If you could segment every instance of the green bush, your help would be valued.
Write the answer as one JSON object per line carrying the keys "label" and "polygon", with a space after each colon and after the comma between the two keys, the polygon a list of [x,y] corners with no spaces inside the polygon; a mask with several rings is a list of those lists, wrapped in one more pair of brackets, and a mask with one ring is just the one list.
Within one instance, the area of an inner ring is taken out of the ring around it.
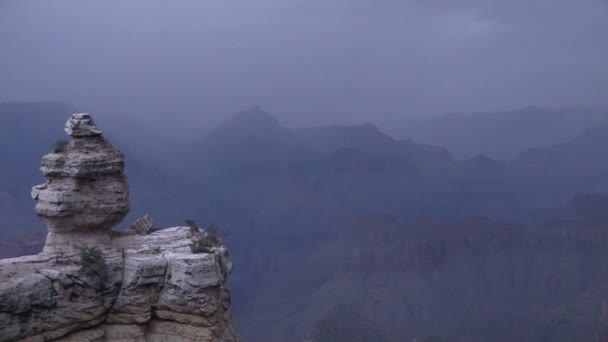
{"label": "green bush", "polygon": [[211,248],[217,246],[217,244],[214,244],[211,240],[206,237],[208,236],[201,236],[192,240],[191,251],[196,254],[201,253],[212,253],[212,252]]}
{"label": "green bush", "polygon": [[220,245],[222,242],[222,238],[224,235],[220,229],[220,228],[214,225],[211,225],[205,229],[207,239],[209,239],[213,245]]}
{"label": "green bush", "polygon": [[62,140],[58,140],[52,144],[53,153],[61,153],[65,152],[69,143],[68,141],[61,139]]}
{"label": "green bush", "polygon": [[105,258],[100,248],[94,247],[83,246],[79,247],[76,247],[80,258],[80,271],[84,274],[88,276],[97,276],[101,279],[105,278],[107,274],[107,266]]}
{"label": "green bush", "polygon": [[[226,233],[218,227],[214,225],[211,225],[204,230],[204,234],[200,235],[192,240],[191,249],[193,253],[211,253],[213,247],[217,247],[222,245],[222,239]],[[186,220],[186,223],[192,228],[194,233],[200,233],[200,228],[195,221],[191,220]]]}

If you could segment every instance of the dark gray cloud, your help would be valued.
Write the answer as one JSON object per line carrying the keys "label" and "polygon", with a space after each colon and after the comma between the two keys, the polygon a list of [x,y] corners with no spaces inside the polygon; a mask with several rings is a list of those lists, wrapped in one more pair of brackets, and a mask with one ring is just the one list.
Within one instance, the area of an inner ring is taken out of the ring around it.
{"label": "dark gray cloud", "polygon": [[298,125],[336,122],[389,121],[399,116],[436,114],[441,112],[493,110],[530,105],[608,105],[608,3],[603,0],[322,0],[189,0],[171,1],[149,0],[72,0],[34,1],[0,0],[0,100],[66,100],[86,109],[115,114],[124,113],[147,118],[149,125],[194,131],[253,103],[261,103],[287,123]]}

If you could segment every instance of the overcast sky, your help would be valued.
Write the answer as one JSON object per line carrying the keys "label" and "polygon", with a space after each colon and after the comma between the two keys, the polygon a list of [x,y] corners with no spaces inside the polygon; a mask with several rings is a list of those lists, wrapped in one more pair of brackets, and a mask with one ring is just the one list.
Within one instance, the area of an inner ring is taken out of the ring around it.
{"label": "overcast sky", "polygon": [[147,117],[148,123],[190,133],[254,103],[259,103],[289,125],[307,125],[329,123],[382,122],[402,116],[434,115],[446,112],[488,111],[534,105],[558,106],[571,105],[608,105],[608,0],[181,0],[177,1],[139,0],[0,0],[0,101],[25,100],[60,100],[70,102],[87,111]]}

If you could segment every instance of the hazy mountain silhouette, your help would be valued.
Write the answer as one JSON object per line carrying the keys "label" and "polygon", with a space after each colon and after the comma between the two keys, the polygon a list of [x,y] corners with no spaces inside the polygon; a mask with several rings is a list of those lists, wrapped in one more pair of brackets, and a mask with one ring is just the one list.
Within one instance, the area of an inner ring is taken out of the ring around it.
{"label": "hazy mountain silhouette", "polygon": [[[123,225],[148,212],[162,225],[176,224],[190,217],[204,224],[214,223],[228,227],[232,233],[227,239],[237,268],[233,277],[234,309],[245,339],[282,342],[294,336],[304,336],[327,309],[342,302],[357,302],[356,309],[402,339],[417,336],[459,336],[474,341],[527,339],[537,330],[550,339],[562,331],[552,326],[549,313],[570,319],[572,314],[561,307],[570,302],[589,312],[572,321],[576,331],[588,331],[587,318],[597,314],[590,299],[600,299],[605,248],[603,244],[603,197],[579,196],[569,206],[561,207],[578,193],[608,192],[608,166],[602,154],[608,144],[605,125],[593,128],[564,143],[530,149],[511,161],[502,161],[483,153],[462,161],[453,160],[445,148],[392,138],[372,125],[287,128],[258,106],[236,114],[194,142],[180,144],[142,133],[136,122],[122,122],[115,131],[110,120],[99,124],[110,140],[127,154],[127,172],[131,186],[133,213]],[[3,234],[40,229],[29,194],[30,187],[42,181],[38,168],[41,156],[49,151],[52,140],[65,137],[62,126],[72,109],[65,105],[15,104],[3,106],[0,159],[4,166],[0,179],[0,210]],[[525,222],[549,214],[554,218],[548,224],[510,225],[496,219]],[[21,253],[20,238],[2,240],[15,253]],[[486,216],[490,219],[464,219],[471,216]]]}
{"label": "hazy mountain silhouette", "polygon": [[557,109],[551,109],[539,107],[528,107],[522,109],[492,113],[454,114],[445,115],[434,118],[413,119],[405,120],[402,125],[394,125],[390,127],[392,134],[408,137],[419,142],[447,147],[457,159],[468,159],[480,154],[484,154],[497,159],[513,159],[527,149],[566,142],[577,136],[587,129],[600,125],[608,123],[608,110],[596,108],[576,107]]}
{"label": "hazy mountain silhouette", "polygon": [[584,192],[608,192],[608,180],[605,176],[608,171],[608,163],[602,156],[603,151],[608,144],[608,126],[599,126],[588,130],[568,142],[551,146],[529,150],[516,159],[509,163],[510,177],[515,179],[526,180],[521,183],[531,191],[542,193],[564,200],[573,194]]}
{"label": "hazy mountain silhouette", "polygon": [[[161,220],[175,219],[174,215],[200,209],[198,204],[192,204],[191,197],[204,193],[205,206],[221,207],[223,212],[232,212],[235,208],[267,211],[277,207],[294,209],[305,202],[315,208],[325,206],[340,213],[339,207],[372,212],[378,210],[398,211],[402,217],[464,217],[468,215],[483,214],[513,219],[537,208],[556,206],[578,192],[608,191],[608,185],[603,176],[607,166],[601,151],[606,144],[606,127],[594,128],[567,143],[529,150],[511,162],[500,162],[483,155],[464,161],[453,161],[445,148],[394,139],[371,125],[318,127],[294,129],[284,127],[273,116],[257,106],[235,115],[197,141],[190,143],[174,143],[142,132],[136,123],[123,122],[119,127],[101,126],[113,143],[127,152],[127,171],[131,176],[134,197],[142,200],[142,207],[163,208],[158,215]],[[17,197],[11,208],[17,205],[24,208],[23,213],[30,212],[29,188],[41,180],[38,170],[40,156],[47,152],[51,141],[65,136],[61,129],[63,121],[73,109],[69,105],[53,104],[4,104],[2,142],[8,147],[0,155],[6,167],[0,180],[7,190],[5,196]],[[225,215],[206,213],[219,219]],[[135,214],[141,214],[136,205]]]}

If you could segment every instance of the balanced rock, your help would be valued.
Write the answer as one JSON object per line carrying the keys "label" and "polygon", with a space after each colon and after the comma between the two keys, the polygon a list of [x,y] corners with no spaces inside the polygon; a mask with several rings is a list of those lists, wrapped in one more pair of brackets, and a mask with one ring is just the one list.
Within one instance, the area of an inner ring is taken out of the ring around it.
{"label": "balanced rock", "polygon": [[65,125],[65,130],[73,138],[64,152],[47,154],[42,159],[41,170],[48,182],[32,188],[32,196],[36,203],[36,213],[45,224],[49,232],[44,251],[72,249],[74,240],[82,243],[109,244],[110,230],[124,219],[130,210],[129,197],[129,189],[124,171],[124,154],[112,146],[102,135],[89,114],[74,114]]}

